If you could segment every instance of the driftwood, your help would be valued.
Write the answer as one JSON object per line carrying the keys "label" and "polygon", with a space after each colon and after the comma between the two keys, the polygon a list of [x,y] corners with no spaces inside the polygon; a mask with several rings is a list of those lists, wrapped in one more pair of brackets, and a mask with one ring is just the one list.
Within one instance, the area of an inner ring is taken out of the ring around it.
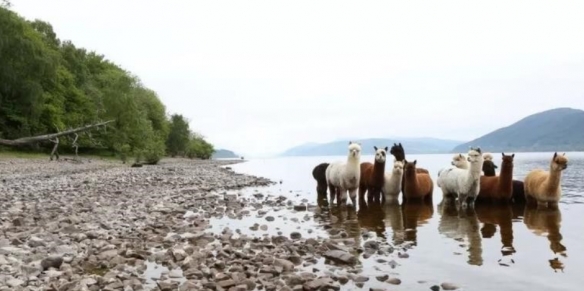
{"label": "driftwood", "polygon": [[54,145],[50,155],[50,160],[52,161],[54,155],[56,158],[56,160],[59,160],[59,155],[58,151],[59,139],[58,137],[53,138],[55,139],[50,139],[50,141],[54,143]]}
{"label": "driftwood", "polygon": [[19,146],[33,143],[38,142],[45,141],[72,134],[77,134],[75,133],[86,131],[93,128],[106,125],[114,121],[113,119],[108,121],[102,122],[72,129],[64,131],[51,134],[42,135],[30,137],[26,137],[13,140],[0,139],[0,145],[11,146]]}

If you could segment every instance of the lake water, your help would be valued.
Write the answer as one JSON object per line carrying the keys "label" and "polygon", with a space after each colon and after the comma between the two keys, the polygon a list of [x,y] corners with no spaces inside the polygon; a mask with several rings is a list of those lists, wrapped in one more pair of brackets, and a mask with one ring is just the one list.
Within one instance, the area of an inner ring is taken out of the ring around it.
{"label": "lake water", "polygon": [[[299,231],[305,236],[327,236],[337,234],[336,229],[341,228],[359,244],[368,239],[385,239],[396,245],[409,245],[408,258],[393,254],[386,260],[376,255],[367,259],[360,257],[364,274],[371,278],[362,289],[348,283],[342,290],[367,290],[371,288],[386,288],[390,290],[429,290],[430,286],[451,281],[466,290],[579,290],[584,284],[582,269],[584,261],[584,153],[568,152],[569,166],[563,173],[562,180],[563,195],[558,210],[539,210],[518,205],[477,205],[474,212],[458,213],[455,207],[439,205],[442,200],[442,191],[436,185],[433,195],[434,205],[394,205],[348,208],[344,211],[334,208],[311,207],[305,212],[298,212],[285,209],[276,209],[267,214],[277,218],[273,223],[253,216],[244,219],[220,218],[213,220],[213,227],[217,232],[227,227],[256,235],[288,234],[292,231]],[[313,167],[320,163],[347,159],[342,156],[321,157],[290,157],[253,160],[230,166],[237,172],[266,177],[283,183],[268,187],[243,190],[249,195],[259,192],[278,196],[283,195],[297,203],[306,202],[316,206],[316,182],[311,175]],[[522,180],[529,171],[535,168],[548,169],[552,153],[516,153],[514,165],[514,179]],[[435,184],[438,170],[450,165],[452,154],[434,155],[413,155],[407,155],[408,160],[418,160],[418,166],[428,169]],[[390,285],[376,281],[375,276],[383,274],[401,279],[401,285]],[[249,230],[255,223],[270,227],[253,231]],[[320,261],[317,267],[321,272],[331,267]],[[495,162],[500,168],[501,154],[494,154]],[[373,161],[374,156],[362,156],[361,161]],[[394,259],[393,265],[386,262]]]}

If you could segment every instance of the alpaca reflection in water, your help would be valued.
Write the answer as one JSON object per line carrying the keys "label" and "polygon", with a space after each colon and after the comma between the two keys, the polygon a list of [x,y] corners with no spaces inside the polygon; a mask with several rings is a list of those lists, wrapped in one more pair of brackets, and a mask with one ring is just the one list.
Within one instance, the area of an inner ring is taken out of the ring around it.
{"label": "alpaca reflection in water", "polygon": [[[496,204],[491,204],[479,203],[475,205],[475,209],[479,222],[484,223],[480,230],[483,238],[492,238],[497,231],[497,227],[499,226],[502,246],[501,251],[503,256],[508,256],[514,254],[516,251],[513,245],[513,219],[518,218],[518,214],[510,203]],[[518,206],[523,207],[523,204]]]}
{"label": "alpaca reflection in water", "polygon": [[417,244],[417,227],[426,224],[433,214],[433,206],[431,202],[418,201],[414,202],[405,202],[401,205],[396,201],[382,203],[371,201],[367,202],[363,201],[359,204],[358,218],[360,227],[375,232],[377,236],[387,239],[386,234],[386,228],[388,225],[391,229],[391,239],[394,245],[399,245],[405,242],[413,242],[413,246]]}
{"label": "alpaca reflection in water", "polygon": [[563,257],[567,257],[566,252],[567,250],[565,246],[561,244],[562,236],[560,232],[561,222],[561,212],[559,208],[539,208],[536,206],[527,204],[525,208],[524,222],[527,228],[535,234],[539,236],[546,236],[550,243],[550,248],[556,257],[549,260],[550,266],[556,272],[559,270],[563,271],[564,266],[559,256]]}
{"label": "alpaca reflection in water", "polygon": [[450,198],[445,198],[438,204],[438,210],[441,216],[440,219],[438,229],[442,235],[460,242],[465,242],[466,238],[468,245],[468,264],[480,266],[483,264],[482,251],[482,244],[480,230],[480,225],[474,208],[461,209],[459,211],[454,199]]}

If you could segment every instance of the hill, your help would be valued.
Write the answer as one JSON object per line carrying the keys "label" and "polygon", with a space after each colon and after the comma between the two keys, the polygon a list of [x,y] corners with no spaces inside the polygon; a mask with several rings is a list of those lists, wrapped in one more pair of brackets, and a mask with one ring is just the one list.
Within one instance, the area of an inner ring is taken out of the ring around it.
{"label": "hill", "polygon": [[[455,146],[464,142],[459,141],[430,138],[373,138],[369,139],[353,140],[361,143],[363,151],[362,155],[369,155],[374,154],[374,146],[380,147],[391,146],[395,143],[401,142],[408,154],[427,153],[447,153]],[[328,156],[335,155],[337,156],[346,154],[349,140],[343,140],[341,141],[335,141],[327,143],[309,143],[288,149],[278,156]]]}
{"label": "hill", "polygon": [[212,156],[213,159],[222,158],[239,158],[239,156],[237,155],[232,151],[224,149],[217,149]]}
{"label": "hill", "polygon": [[584,150],[584,110],[569,108],[557,108],[530,115],[506,127],[494,131],[476,139],[455,147],[451,152],[464,152],[468,151],[469,146],[479,146],[487,151],[497,152],[510,151],[516,152],[543,151],[580,151]]}

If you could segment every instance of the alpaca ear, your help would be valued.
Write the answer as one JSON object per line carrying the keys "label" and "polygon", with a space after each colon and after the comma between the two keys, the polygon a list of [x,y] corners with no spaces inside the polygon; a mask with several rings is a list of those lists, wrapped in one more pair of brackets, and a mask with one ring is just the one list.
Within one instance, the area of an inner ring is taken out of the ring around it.
{"label": "alpaca ear", "polygon": [[502,153],[502,157],[506,156],[505,155],[503,151]]}
{"label": "alpaca ear", "polygon": [[565,154],[564,152],[562,156],[565,156]]}
{"label": "alpaca ear", "polygon": [[352,141],[349,141],[349,145],[353,144],[352,143]]}
{"label": "alpaca ear", "polygon": [[555,159],[557,156],[557,152],[555,152],[553,158]]}
{"label": "alpaca ear", "polygon": [[374,150],[377,151],[379,149],[375,146],[374,145]]}
{"label": "alpaca ear", "polygon": [[514,158],[515,154],[512,154],[511,157]]}
{"label": "alpaca ear", "polygon": [[417,160],[414,160],[413,164],[416,165],[417,164]]}
{"label": "alpaca ear", "polygon": [[399,144],[400,147],[402,147],[401,141]]}
{"label": "alpaca ear", "polygon": [[387,146],[383,149],[387,152],[388,151],[388,147]]}
{"label": "alpaca ear", "polygon": [[459,153],[459,157],[462,158],[463,158],[463,155]]}

